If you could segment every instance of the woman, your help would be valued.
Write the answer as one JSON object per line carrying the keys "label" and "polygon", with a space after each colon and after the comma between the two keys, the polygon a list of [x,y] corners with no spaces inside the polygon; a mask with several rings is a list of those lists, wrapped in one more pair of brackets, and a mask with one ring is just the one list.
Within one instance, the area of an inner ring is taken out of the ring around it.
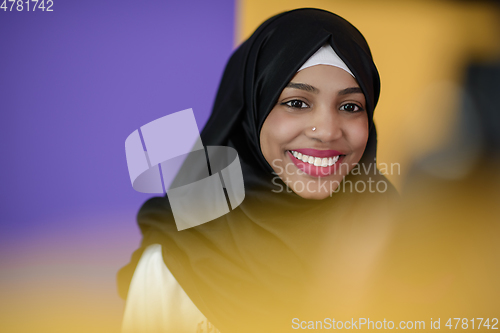
{"label": "woman", "polygon": [[[333,250],[328,244],[339,244],[346,231],[367,212],[373,212],[365,199],[375,199],[377,209],[385,209],[396,191],[375,168],[376,138],[373,113],[380,91],[379,77],[366,41],[356,28],[335,14],[317,9],[299,9],[277,15],[267,20],[234,52],[227,65],[220,85],[211,116],[201,134],[204,146],[229,146],[235,148],[239,155],[245,186],[245,199],[240,206],[222,217],[190,229],[177,231],[167,198],[153,198],[146,202],[137,215],[143,238],[142,247],[134,253],[130,264],[120,271],[119,278],[122,297],[128,295],[123,331],[138,331],[207,332],[216,328],[223,332],[279,332],[293,329],[291,319],[315,301],[316,272],[323,271],[325,252]],[[132,286],[127,290],[133,271]]]}

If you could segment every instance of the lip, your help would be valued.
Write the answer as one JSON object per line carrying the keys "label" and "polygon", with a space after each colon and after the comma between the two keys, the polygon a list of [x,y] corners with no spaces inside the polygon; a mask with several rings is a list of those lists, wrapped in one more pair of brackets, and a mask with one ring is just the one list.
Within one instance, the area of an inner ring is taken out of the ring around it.
{"label": "lip", "polygon": [[[330,150],[327,152],[335,152],[335,155],[323,155],[325,156],[317,155],[311,155],[309,156],[323,157],[327,157],[340,155],[338,161],[332,165],[327,167],[315,166],[297,159],[292,154],[290,151],[287,151],[287,154],[296,167],[303,171],[305,173],[311,176],[316,177],[326,177],[335,173],[336,173],[338,167],[342,162],[345,156],[334,150]],[[307,151],[311,152],[312,151],[317,151],[313,149],[303,149],[299,150],[294,150],[298,152]],[[304,154],[308,155],[307,153]]]}
{"label": "lip", "polygon": [[344,153],[334,150],[321,150],[309,148],[305,148],[303,149],[292,149],[290,150],[296,151],[309,156],[320,157],[324,158],[325,157],[332,157],[340,155],[345,155]]}

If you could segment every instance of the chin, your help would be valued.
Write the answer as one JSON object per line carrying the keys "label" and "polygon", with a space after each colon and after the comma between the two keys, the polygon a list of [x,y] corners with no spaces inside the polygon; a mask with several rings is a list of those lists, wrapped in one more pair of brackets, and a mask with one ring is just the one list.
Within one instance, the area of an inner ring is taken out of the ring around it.
{"label": "chin", "polygon": [[306,190],[300,191],[292,189],[296,194],[303,198],[313,200],[322,200],[331,196],[332,192],[318,191],[308,191]]}
{"label": "chin", "polygon": [[305,199],[316,200],[322,200],[332,196],[332,195],[337,189],[341,182],[343,178],[338,176],[323,178],[299,177],[294,179],[292,178],[285,178],[284,182],[287,184],[289,189],[290,189],[299,196]]}
{"label": "chin", "polygon": [[313,192],[309,192],[303,191],[305,192],[294,192],[303,198],[313,200],[321,200],[325,199],[329,197],[331,193]]}

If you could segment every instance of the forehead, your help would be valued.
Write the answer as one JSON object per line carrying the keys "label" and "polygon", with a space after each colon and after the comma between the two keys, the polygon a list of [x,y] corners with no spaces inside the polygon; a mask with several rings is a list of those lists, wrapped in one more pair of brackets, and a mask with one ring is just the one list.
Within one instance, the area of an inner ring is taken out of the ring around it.
{"label": "forehead", "polygon": [[291,82],[298,83],[306,83],[312,85],[321,90],[321,85],[325,88],[332,88],[343,89],[351,87],[360,87],[353,76],[341,68],[329,65],[315,65],[301,70],[292,78]]}

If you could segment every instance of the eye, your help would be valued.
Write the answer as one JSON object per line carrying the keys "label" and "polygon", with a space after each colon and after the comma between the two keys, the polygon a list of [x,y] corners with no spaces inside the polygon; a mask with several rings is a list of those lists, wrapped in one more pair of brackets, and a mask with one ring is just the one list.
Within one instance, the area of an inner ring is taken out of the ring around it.
{"label": "eye", "polygon": [[347,103],[343,105],[340,108],[341,111],[345,111],[353,113],[363,111],[364,109],[360,106],[354,103]]}
{"label": "eye", "polygon": [[282,103],[281,105],[285,105],[291,108],[300,109],[308,108],[310,106],[304,102],[304,101],[296,99]]}

